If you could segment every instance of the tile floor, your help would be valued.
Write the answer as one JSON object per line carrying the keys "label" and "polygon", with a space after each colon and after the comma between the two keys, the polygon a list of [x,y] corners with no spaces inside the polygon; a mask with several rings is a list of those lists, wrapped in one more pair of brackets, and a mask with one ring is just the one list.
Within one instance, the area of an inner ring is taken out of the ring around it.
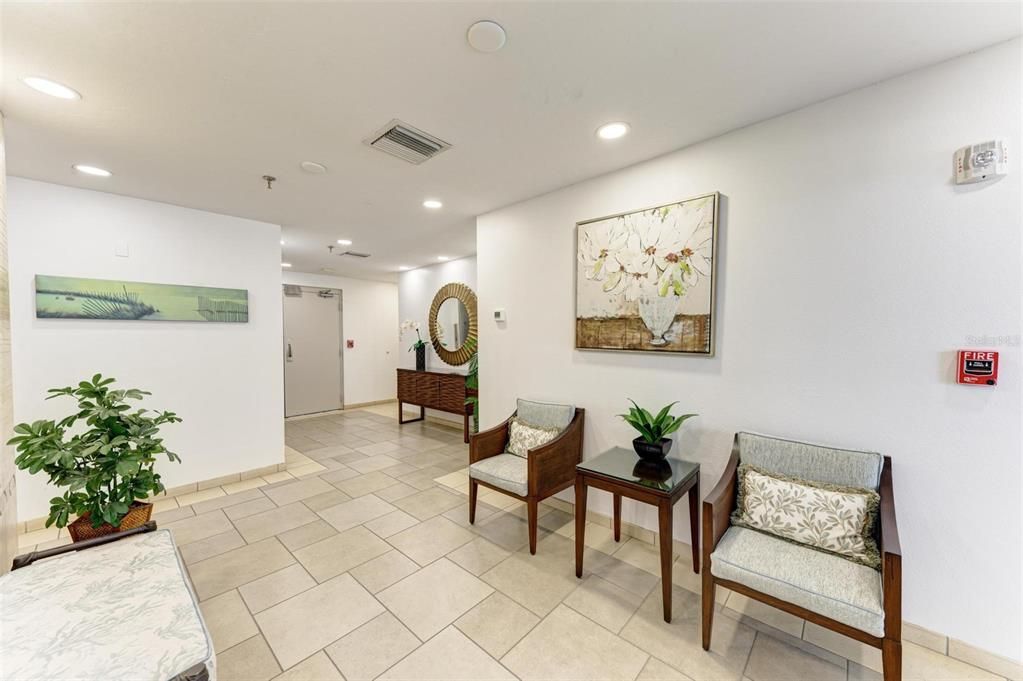
{"label": "tile floor", "polygon": [[[376,679],[707,681],[879,680],[878,659],[814,630],[798,619],[731,593],[719,593],[712,651],[700,649],[698,580],[684,556],[676,561],[673,623],[662,621],[658,561],[655,546],[631,537],[615,544],[607,527],[589,525],[584,580],[574,577],[573,517],[557,504],[542,504],[537,556],[529,555],[523,507],[509,497],[481,490],[476,526],[467,525],[467,450],[459,432],[429,422],[398,426],[393,404],[286,423],[288,472],[162,501],[154,517],[161,527],[173,530],[216,647],[220,681],[353,681]],[[908,642],[904,644],[905,680],[998,679],[992,674]],[[63,542],[65,537],[24,535],[24,545]]]}

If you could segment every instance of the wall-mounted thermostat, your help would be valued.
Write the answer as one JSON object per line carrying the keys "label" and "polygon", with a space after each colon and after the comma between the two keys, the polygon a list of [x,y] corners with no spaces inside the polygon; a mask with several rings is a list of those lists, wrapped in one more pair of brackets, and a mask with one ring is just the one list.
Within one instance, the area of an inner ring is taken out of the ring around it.
{"label": "wall-mounted thermostat", "polygon": [[497,322],[505,322],[506,320],[505,309],[494,309],[494,320]]}
{"label": "wall-mounted thermostat", "polygon": [[954,155],[955,184],[967,184],[985,181],[1008,174],[1008,160],[1006,144],[1003,140],[994,140],[977,144],[958,149]]}

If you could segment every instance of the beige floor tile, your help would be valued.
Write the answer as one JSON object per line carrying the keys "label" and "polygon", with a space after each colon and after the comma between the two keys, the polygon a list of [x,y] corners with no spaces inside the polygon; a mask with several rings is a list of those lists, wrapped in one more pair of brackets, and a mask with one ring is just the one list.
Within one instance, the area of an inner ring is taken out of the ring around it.
{"label": "beige floor tile", "polygon": [[388,670],[378,678],[382,681],[516,681],[510,672],[454,627],[448,627]]}
{"label": "beige floor tile", "polygon": [[205,501],[213,499],[227,495],[220,487],[214,487],[204,490],[183,494],[176,497],[180,506],[184,506],[193,505]]}
{"label": "beige floor tile", "polygon": [[[398,480],[414,487],[420,490],[426,490],[436,486],[433,479],[447,473],[444,470],[436,467],[427,467],[405,475],[399,476]],[[415,462],[415,456],[404,459],[405,461]]]}
{"label": "beige floor tile", "polygon": [[510,552],[483,538],[478,537],[447,554],[447,558],[478,577],[510,556]]}
{"label": "beige floor tile", "polygon": [[[482,520],[478,518],[473,530],[475,534],[483,537],[509,551],[516,551],[528,545],[528,525],[526,521],[509,513],[498,512]],[[538,540],[549,534],[546,530],[538,527]]]}
{"label": "beige floor tile", "polygon": [[635,681],[694,681],[690,678],[654,657],[650,657],[643,669]]}
{"label": "beige floor tile", "polygon": [[[1023,681],[1023,664],[981,649],[951,637],[948,641],[948,655],[961,661],[990,671],[1005,677],[1011,681]],[[937,639],[941,636],[923,628],[903,623],[903,639],[942,653],[942,649]],[[911,632],[907,637],[907,631]]]}
{"label": "beige floor tile", "polygon": [[225,494],[209,499],[193,503],[192,507],[197,516],[214,510],[223,509],[254,500],[265,498],[261,492],[257,489],[250,489],[234,494]]}
{"label": "beige floor tile", "polygon": [[373,619],[326,648],[325,651],[342,673],[346,681],[370,681],[418,647],[421,642],[389,612],[385,612]]}
{"label": "beige floor tile", "polygon": [[484,491],[481,489],[478,500],[491,505],[499,509],[504,510],[509,509],[523,503],[516,498],[491,490]]}
{"label": "beige floor tile", "polygon": [[539,616],[543,617],[550,613],[566,596],[577,588],[579,581],[575,576],[571,563],[566,563],[561,570],[549,570],[544,568],[545,563],[533,559],[538,556],[515,554],[482,575],[481,579]]}
{"label": "beige floor tile", "polygon": [[[385,440],[385,441],[360,446],[355,449],[360,452],[369,456],[383,455],[396,450],[401,449],[400,445],[394,442],[390,442]],[[374,436],[367,433],[361,436],[369,438]]]}
{"label": "beige floor tile", "polygon": [[455,626],[491,655],[498,659],[506,653],[540,621],[538,617],[499,592],[494,593],[454,622]]}
{"label": "beige floor tile", "polygon": [[264,481],[268,484],[273,484],[294,479],[294,476],[285,471],[281,471],[261,476]]}
{"label": "beige floor tile", "polygon": [[166,497],[155,499],[151,502],[153,507],[152,512],[153,515],[163,512],[179,508],[176,497]]}
{"label": "beige floor tile", "polygon": [[316,495],[302,500],[302,503],[311,510],[315,512],[340,504],[351,499],[348,495],[332,487],[331,491]]}
{"label": "beige floor tile", "polygon": [[362,564],[350,570],[350,574],[354,577],[369,591],[375,594],[417,571],[420,566],[399,551],[392,550]]}
{"label": "beige floor tile", "polygon": [[588,574],[594,574],[644,599],[654,588],[659,588],[660,581],[658,577],[646,571],[620,560],[615,557],[588,549],[584,556],[584,577]]}
{"label": "beige floor tile", "polygon": [[575,519],[573,515],[548,505],[549,512],[543,515],[538,518],[538,525],[543,528],[553,532],[558,532],[567,526],[568,530],[572,532],[574,538],[574,527]]}
{"label": "beige floor tile", "polygon": [[[766,624],[778,630],[797,638],[802,638],[804,621],[800,618],[757,601],[735,592],[729,592],[725,604],[725,614],[735,617],[745,622],[750,619]],[[720,603],[720,595],[716,594],[714,599]]]}
{"label": "beige floor tile", "polygon": [[243,585],[238,588],[238,592],[252,613],[257,613],[286,600],[315,586],[316,582],[300,564],[293,564],[287,567]]}
{"label": "beige floor tile", "polygon": [[396,480],[382,473],[377,471],[362,475],[338,482],[331,482],[335,487],[354,498],[360,497],[394,485]]}
{"label": "beige floor tile", "polygon": [[613,553],[616,558],[660,577],[660,553],[658,547],[631,537],[628,541],[624,542],[618,550]]}
{"label": "beige floor tile", "polygon": [[234,521],[235,527],[247,542],[251,543],[273,536],[318,520],[318,516],[298,501],[288,505],[254,514]]}
{"label": "beige floor tile", "polygon": [[188,518],[194,517],[195,513],[191,506],[169,509],[156,513],[155,510],[151,518],[156,521],[161,529],[165,527],[169,523]]}
{"label": "beige floor tile", "polygon": [[268,498],[262,495],[261,498],[256,499],[225,508],[223,512],[232,520],[238,520],[259,513],[277,508],[277,506]]}
{"label": "beige floor tile", "polygon": [[[363,474],[369,473],[393,466],[397,465],[401,462],[384,454],[369,456],[360,460],[353,461],[347,465],[355,470]],[[391,445],[396,448],[398,447],[392,443],[381,443]],[[375,447],[380,445],[372,445]]]}
{"label": "beige floor tile", "polygon": [[262,636],[255,636],[235,646],[221,654],[217,654],[217,675],[218,681],[265,681],[276,676],[281,670],[266,642]]}
{"label": "beige floor tile", "polygon": [[293,564],[295,560],[276,538],[270,538],[199,562],[189,566],[189,572],[198,597],[203,600],[238,587],[259,578]]}
{"label": "beige floor tile", "polygon": [[321,494],[336,491],[330,484],[318,478],[309,478],[266,489],[263,493],[278,506],[283,506]]}
{"label": "beige floor tile", "polygon": [[345,681],[325,652],[320,651],[276,677],[272,681]]}
{"label": "beige floor tile", "polygon": [[546,681],[550,679],[588,681],[596,679],[634,679],[646,663],[647,653],[621,639],[566,606],[561,605],[527,634],[502,660],[503,664],[523,681]]}
{"label": "beige floor tile", "polygon": [[392,502],[409,496],[420,491],[411,486],[404,483],[397,482],[397,483],[389,487],[384,488],[375,492],[374,494],[385,501]]}
{"label": "beige floor tile", "polygon": [[334,461],[336,465],[332,465],[329,471],[321,474],[318,476],[320,479],[328,482],[336,487],[339,483],[361,476],[358,472],[344,464],[337,462],[333,459],[325,462]]}
{"label": "beige floor tile", "polygon": [[442,513],[452,508],[466,503],[466,498],[462,496],[448,491],[439,487],[435,487],[394,501],[395,506],[421,520],[425,520]]}
{"label": "beige floor tile", "polygon": [[238,482],[228,483],[221,486],[227,495],[231,495],[245,491],[258,488],[268,484],[260,476],[247,479]]}
{"label": "beige floor tile", "polygon": [[[615,542],[612,528],[592,523],[587,523],[584,538],[584,545],[609,555],[613,554],[623,546],[630,539],[623,537],[621,542]],[[563,525],[557,530],[557,534],[574,540],[575,534],[574,521]]]}
{"label": "beige floor tile", "polygon": [[655,589],[647,596],[639,610],[622,630],[621,637],[683,672],[697,681],[708,679],[737,681],[741,676],[754,641],[755,630],[721,615],[714,617],[713,633],[710,651],[702,651],[700,597],[688,591],[674,586],[673,591],[672,623],[663,622],[662,596],[660,588]]}
{"label": "beige floor tile", "polygon": [[332,526],[321,519],[317,519],[313,522],[279,534],[278,538],[287,549],[293,552],[299,549],[337,534],[337,530]]}
{"label": "beige floor tile", "polygon": [[329,579],[391,550],[391,546],[368,530],[363,527],[355,527],[295,551],[294,556],[319,583]]}
{"label": "beige floor tile", "polygon": [[809,622],[804,625],[803,639],[808,642],[865,667],[878,671],[882,670],[880,650],[854,640]]}
{"label": "beige floor tile", "polygon": [[287,669],[342,637],[383,612],[383,607],[360,585],[349,575],[341,575],[255,615],[255,619],[280,663]]}
{"label": "beige floor tile", "polygon": [[436,516],[389,537],[386,541],[422,566],[428,564],[474,539],[474,534],[441,516]]}
{"label": "beige floor tile", "polygon": [[564,600],[564,604],[617,634],[624,626],[642,602],[641,598],[595,575],[590,575]]}
{"label": "beige floor tile", "polygon": [[762,633],[757,633],[745,673],[752,681],[845,681],[847,673],[846,665],[837,666],[818,657]]}
{"label": "beige floor tile", "polygon": [[[672,580],[674,584],[698,595],[702,595],[702,576],[693,572],[690,557],[686,555],[680,555],[673,565]],[[724,605],[732,592],[718,585],[715,589],[715,600],[717,604]]]}
{"label": "beige floor tile", "polygon": [[205,601],[200,606],[203,618],[213,641],[215,650],[218,655],[227,649],[259,633],[256,624],[239,594],[236,590],[232,590]]}
{"label": "beige floor tile", "polygon": [[395,478],[415,472],[418,469],[414,466],[404,462],[399,463],[379,470],[383,473]]}
{"label": "beige floor tile", "polygon": [[493,592],[492,588],[448,560],[442,558],[376,595],[378,599],[422,640],[426,640],[444,628]]}
{"label": "beige floor tile", "polygon": [[363,496],[358,496],[351,500],[328,508],[318,512],[319,516],[335,527],[339,531],[344,531],[394,511],[395,507],[371,494]]}
{"label": "beige floor tile", "polygon": [[180,547],[186,544],[205,539],[235,529],[223,511],[218,510],[198,516],[193,516],[167,523],[159,523],[161,529],[171,529],[176,544]]}
{"label": "beige floor tile", "polygon": [[[994,681],[1003,677],[912,643],[903,642],[903,681]],[[850,664],[850,680],[860,681],[873,680],[880,681],[880,675],[861,666],[854,677]]]}
{"label": "beige floor tile", "polygon": [[232,529],[226,532],[195,542],[183,545],[179,549],[182,560],[188,565],[245,546],[245,541],[237,531]]}
{"label": "beige floor tile", "polygon": [[365,523],[363,525],[384,539],[404,530],[412,527],[420,523],[417,519],[400,510],[396,510]]}
{"label": "beige floor tile", "polygon": [[53,541],[59,538],[59,529],[55,526],[49,527],[18,535],[18,544],[19,550],[24,549],[28,549],[38,544]]}
{"label": "beige floor tile", "polygon": [[288,472],[297,478],[303,478],[316,475],[328,469],[326,467],[314,461],[310,460],[310,462],[298,465],[293,464],[289,464],[287,471]]}

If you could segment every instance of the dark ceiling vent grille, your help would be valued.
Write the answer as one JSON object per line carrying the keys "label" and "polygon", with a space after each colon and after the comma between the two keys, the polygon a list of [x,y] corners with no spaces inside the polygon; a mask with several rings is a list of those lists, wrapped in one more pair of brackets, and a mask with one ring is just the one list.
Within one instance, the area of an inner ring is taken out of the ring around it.
{"label": "dark ceiling vent grille", "polygon": [[290,297],[302,297],[302,291],[301,286],[288,284],[284,284],[284,295]]}
{"label": "dark ceiling vent grille", "polygon": [[340,256],[349,256],[359,258],[366,258],[370,257],[370,254],[358,252],[350,251],[345,251],[338,254]]}
{"label": "dark ceiling vent grille", "polygon": [[413,164],[419,164],[448,149],[451,145],[431,135],[412,126],[395,119],[364,141],[369,146],[385,152]]}

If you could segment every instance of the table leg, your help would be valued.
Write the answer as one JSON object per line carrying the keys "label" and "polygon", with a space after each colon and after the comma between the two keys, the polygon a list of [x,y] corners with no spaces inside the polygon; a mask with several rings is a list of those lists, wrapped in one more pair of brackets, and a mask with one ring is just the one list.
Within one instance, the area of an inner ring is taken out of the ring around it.
{"label": "table leg", "polygon": [[672,503],[669,499],[660,502],[658,507],[659,515],[659,536],[661,571],[663,610],[664,621],[671,623],[672,601],[673,525]]}
{"label": "table leg", "polygon": [[464,415],[464,424],[463,428],[464,432],[464,443],[469,444],[469,415],[467,411]]}
{"label": "table leg", "polygon": [[575,543],[576,575],[578,578],[582,578],[585,529],[586,518],[587,488],[585,482],[581,477],[577,476],[575,483],[575,516],[576,520]]}
{"label": "table leg", "polygon": [[700,554],[699,549],[700,541],[699,532],[698,511],[700,499],[700,485],[698,477],[695,483],[688,493],[690,524],[692,553],[693,569],[696,574],[700,574]]}
{"label": "table leg", "polygon": [[617,493],[613,493],[613,520],[614,538],[615,542],[619,542],[621,534],[621,511],[622,499],[621,495]]}

